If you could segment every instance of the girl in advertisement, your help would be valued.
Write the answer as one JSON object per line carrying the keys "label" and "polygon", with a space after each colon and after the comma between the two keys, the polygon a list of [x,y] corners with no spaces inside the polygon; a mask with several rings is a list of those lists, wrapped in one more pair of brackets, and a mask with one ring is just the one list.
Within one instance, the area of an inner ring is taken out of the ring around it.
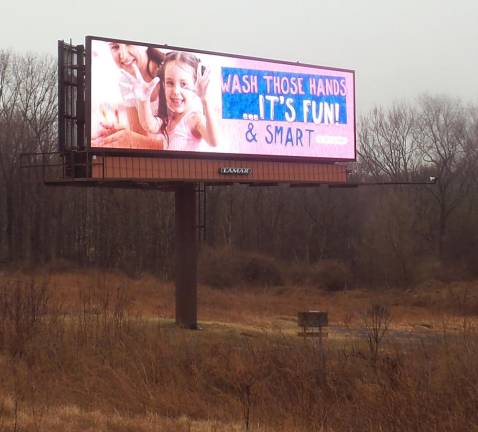
{"label": "girl in advertisement", "polygon": [[119,88],[129,127],[122,126],[119,121],[118,108],[113,115],[109,113],[104,113],[100,129],[92,141],[92,146],[119,148],[152,149],[163,149],[166,142],[163,133],[148,133],[141,125],[137,109],[138,101],[130,83],[134,76],[142,81],[147,88],[149,96],[148,102],[151,106],[151,110],[157,114],[159,101],[159,79],[158,74],[165,55],[157,48],[113,42],[109,42],[108,45],[114,62],[120,70]]}
{"label": "girl in advertisement", "polygon": [[142,77],[139,70],[135,66],[135,77],[130,76],[129,84],[135,94],[140,125],[150,134],[158,134],[164,136],[166,141],[165,149],[169,150],[190,151],[200,151],[200,143],[204,140],[208,145],[213,147],[217,146],[219,139],[219,131],[213,108],[210,104],[207,92],[210,79],[210,70],[205,68],[195,56],[189,53],[172,51],[166,54],[159,75],[160,82],[159,97],[159,108],[156,116],[149,101],[156,86],[146,82]]}

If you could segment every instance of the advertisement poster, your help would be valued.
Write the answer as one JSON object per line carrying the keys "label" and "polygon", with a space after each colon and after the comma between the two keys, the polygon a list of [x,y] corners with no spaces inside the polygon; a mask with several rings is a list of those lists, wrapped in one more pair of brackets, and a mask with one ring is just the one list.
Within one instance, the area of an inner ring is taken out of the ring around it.
{"label": "advertisement poster", "polygon": [[258,156],[306,158],[336,160],[355,160],[355,126],[354,71],[318,67],[169,48],[157,45],[148,45],[89,37],[90,93],[91,112],[90,125],[91,149],[119,149],[173,152],[186,152],[191,155],[210,153],[252,157]]}

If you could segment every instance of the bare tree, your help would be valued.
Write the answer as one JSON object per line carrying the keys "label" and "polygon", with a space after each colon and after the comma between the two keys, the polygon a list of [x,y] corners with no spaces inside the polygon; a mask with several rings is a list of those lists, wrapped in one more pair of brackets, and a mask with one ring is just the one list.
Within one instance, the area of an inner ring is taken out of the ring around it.
{"label": "bare tree", "polygon": [[428,189],[438,207],[437,247],[439,256],[443,257],[445,243],[450,217],[455,210],[462,204],[471,191],[473,173],[476,169],[477,153],[476,145],[471,138],[470,133],[471,121],[468,113],[460,100],[443,96],[435,97],[424,95],[419,100],[419,127],[415,130],[416,138],[419,147],[423,155],[424,165],[429,168],[439,179],[437,186]]}
{"label": "bare tree", "polygon": [[[55,143],[57,107],[56,69],[53,59],[49,57],[39,57],[34,55],[20,56],[7,51],[0,51],[0,177],[2,181],[4,200],[2,204],[5,221],[5,235],[7,242],[7,259],[14,259],[18,256],[24,237],[24,230],[22,225],[26,222],[26,209],[22,207],[26,199],[20,186],[22,179],[20,171],[20,157],[21,153],[50,150]],[[46,222],[35,214],[29,213],[33,222],[37,224]],[[39,188],[34,193],[29,195],[29,200],[35,199],[40,202]]]}
{"label": "bare tree", "polygon": [[18,108],[32,135],[35,141],[34,146],[30,151],[37,151],[46,152],[55,150],[57,130],[56,126],[57,112],[57,84],[56,61],[50,56],[40,57],[32,54],[28,54],[13,64],[13,72],[18,80],[19,92]]}
{"label": "bare tree", "polygon": [[376,363],[382,343],[390,326],[391,318],[391,312],[387,306],[379,304],[372,304],[366,311],[363,316],[362,321],[363,327],[366,335],[371,356],[374,363]]}
{"label": "bare tree", "polygon": [[359,125],[359,144],[358,155],[362,170],[367,174],[378,178],[385,177],[395,180],[411,180],[421,163],[421,159],[414,130],[416,126],[416,114],[412,107],[405,104],[394,104],[391,109],[376,108],[368,115],[362,118]]}

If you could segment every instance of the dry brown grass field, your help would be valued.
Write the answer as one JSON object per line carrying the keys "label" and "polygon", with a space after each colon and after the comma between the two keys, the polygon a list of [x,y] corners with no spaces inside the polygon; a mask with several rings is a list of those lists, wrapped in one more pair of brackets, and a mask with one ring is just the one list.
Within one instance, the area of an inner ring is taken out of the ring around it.
{"label": "dry brown grass field", "polygon": [[[431,281],[413,289],[357,289],[330,292],[310,286],[242,287],[219,289],[201,285],[199,289],[199,320],[203,331],[178,330],[174,325],[174,286],[147,274],[132,280],[122,274],[92,270],[42,273],[2,272],[0,280],[0,431],[194,431],[381,431],[478,431],[478,282],[447,283]],[[328,311],[330,324],[326,341],[321,347],[315,338],[304,339],[297,336],[297,311],[312,310]],[[374,330],[369,320],[372,303],[387,311],[383,336],[373,346],[368,341]]]}

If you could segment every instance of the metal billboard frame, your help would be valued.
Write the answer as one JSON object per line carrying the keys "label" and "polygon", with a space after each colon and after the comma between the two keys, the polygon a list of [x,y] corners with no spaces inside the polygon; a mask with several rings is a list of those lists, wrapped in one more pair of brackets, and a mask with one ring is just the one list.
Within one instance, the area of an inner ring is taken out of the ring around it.
{"label": "metal billboard frame", "polygon": [[[262,160],[283,162],[324,163],[345,162],[355,162],[357,157],[356,118],[356,97],[355,70],[310,64],[297,61],[296,62],[250,56],[182,47],[120,39],[88,35],[85,38],[85,52],[86,56],[85,69],[85,104],[86,148],[91,151],[110,152],[119,156],[132,156],[137,155],[153,157],[208,159]],[[353,117],[354,159],[299,156],[262,155],[254,154],[220,153],[156,150],[104,148],[100,147],[91,147],[91,43],[95,40],[106,42],[114,42],[133,45],[146,46],[168,50],[191,52],[200,54],[229,57],[239,59],[265,62],[286,65],[351,73],[353,84]]]}

